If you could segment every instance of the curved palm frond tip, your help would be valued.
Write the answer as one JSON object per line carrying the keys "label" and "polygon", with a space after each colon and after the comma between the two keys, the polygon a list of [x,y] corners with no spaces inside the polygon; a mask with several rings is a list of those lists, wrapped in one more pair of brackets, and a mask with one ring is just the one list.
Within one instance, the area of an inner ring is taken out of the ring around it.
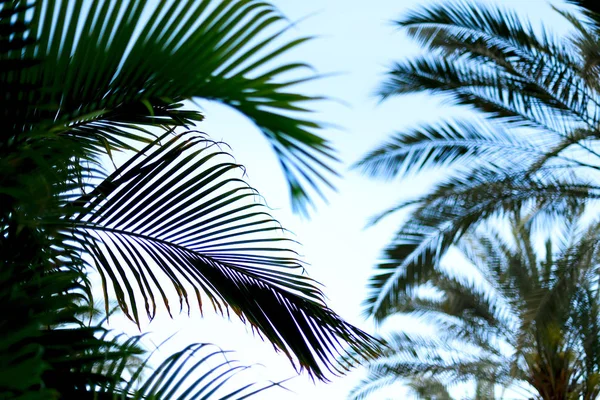
{"label": "curved palm frond tip", "polygon": [[484,220],[502,215],[523,206],[536,205],[541,208],[539,216],[567,210],[574,203],[598,200],[598,172],[600,168],[597,128],[600,123],[600,90],[594,55],[598,53],[598,24],[592,19],[584,18],[579,8],[560,12],[571,29],[569,37],[560,36],[542,25],[541,29],[506,8],[463,1],[419,7],[396,22],[423,47],[426,53],[398,63],[390,70],[380,92],[383,98],[421,92],[444,96],[454,104],[466,106],[474,117],[434,123],[396,134],[386,143],[372,151],[355,165],[373,177],[393,178],[434,168],[445,168],[446,178],[428,194],[382,213],[381,217],[412,204],[415,208],[386,251],[371,284],[371,292],[366,302],[367,314],[380,321],[388,315],[397,296],[417,285],[439,267],[439,259],[460,236]]}
{"label": "curved palm frond tip", "polygon": [[[266,384],[249,383],[245,384],[239,384],[239,375],[251,367],[240,365],[238,361],[228,358],[229,352],[213,348],[216,346],[206,343],[199,343],[188,346],[184,349],[169,356],[155,368],[149,376],[143,376],[152,357],[147,358],[139,367],[132,369],[130,380],[98,386],[95,392],[95,396],[118,399],[136,400],[149,399],[154,400],[175,398],[180,399],[223,399],[240,400],[253,397],[276,386],[285,389],[281,382],[273,382]],[[108,366],[113,374],[126,372],[126,365],[122,362]]]}

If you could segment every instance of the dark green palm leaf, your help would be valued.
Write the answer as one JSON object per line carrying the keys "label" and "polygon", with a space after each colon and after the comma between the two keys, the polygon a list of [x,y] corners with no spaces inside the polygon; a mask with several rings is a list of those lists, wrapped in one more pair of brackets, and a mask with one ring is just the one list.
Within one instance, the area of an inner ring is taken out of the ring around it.
{"label": "dark green palm leaf", "polygon": [[[28,40],[36,39],[36,44],[23,52],[9,51],[8,58],[12,60],[43,60],[43,64],[31,67],[16,75],[7,75],[8,82],[24,82],[44,89],[39,94],[22,86],[15,97],[31,99],[35,114],[49,116],[53,121],[49,129],[56,133],[74,135],[103,152],[135,146],[135,141],[149,142],[155,138],[142,127],[192,126],[204,117],[199,111],[185,108],[181,102],[187,99],[203,98],[224,103],[243,113],[261,129],[276,151],[290,185],[294,208],[304,213],[311,202],[306,188],[318,189],[323,184],[329,185],[329,177],[335,173],[329,165],[335,158],[327,141],[316,134],[320,125],[302,116],[307,112],[303,104],[319,98],[297,94],[292,87],[307,78],[298,76],[306,65],[299,63],[272,65],[285,53],[307,40],[303,38],[286,42],[281,39],[283,18],[271,4],[255,0],[160,2],[153,7],[142,0],[117,2],[72,0],[64,2],[50,1],[33,3]],[[7,2],[4,8],[25,2]]]}
{"label": "dark green palm leaf", "polygon": [[[200,309],[208,299],[217,311],[224,312],[223,307],[229,307],[244,321],[254,326],[289,357],[296,356],[300,364],[320,379],[324,378],[322,367],[339,372],[333,360],[347,343],[365,357],[375,354],[376,344],[368,335],[344,322],[324,304],[323,296],[313,280],[301,275],[302,266],[280,226],[257,200],[258,194],[232,173],[240,168],[215,143],[193,133],[162,138],[163,145],[151,144],[118,169],[92,192],[75,201],[72,206],[80,210],[71,232],[92,257],[102,277],[106,298],[111,285],[122,310],[138,324],[141,312],[139,305],[143,304],[148,318],[153,318],[156,311],[156,297],[160,298],[170,313],[169,299],[179,299],[181,308],[190,306],[188,292],[192,291]],[[168,289],[163,282],[170,282],[174,291]]]}

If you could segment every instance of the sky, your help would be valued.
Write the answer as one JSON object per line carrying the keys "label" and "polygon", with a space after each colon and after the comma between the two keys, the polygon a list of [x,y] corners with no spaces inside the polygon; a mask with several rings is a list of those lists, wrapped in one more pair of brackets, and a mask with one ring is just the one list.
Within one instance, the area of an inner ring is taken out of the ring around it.
{"label": "sky", "polygon": [[[334,125],[321,132],[337,147],[342,163],[337,167],[344,177],[336,180],[337,192],[328,192],[328,204],[321,202],[309,221],[292,214],[285,181],[271,148],[258,130],[245,117],[221,105],[200,102],[207,119],[199,127],[214,139],[222,140],[229,144],[237,161],[246,167],[250,185],[259,190],[273,210],[273,214],[302,244],[301,250],[310,276],[323,284],[329,306],[348,321],[372,333],[376,328],[361,315],[361,304],[366,295],[366,284],[381,251],[400,224],[404,215],[400,213],[382,221],[377,226],[364,229],[370,217],[387,208],[426,191],[437,177],[435,173],[397,181],[387,182],[372,180],[348,168],[351,164],[393,132],[431,120],[456,114],[457,109],[443,104],[439,99],[424,95],[407,96],[380,103],[374,93],[391,61],[412,55],[418,49],[390,21],[423,2],[415,0],[305,0],[301,1],[273,0],[274,4],[292,21],[300,21],[289,33],[288,37],[318,36],[286,57],[310,63],[320,74],[337,73],[301,87],[305,93],[324,95],[332,99],[314,105],[316,119]],[[148,339],[149,343],[158,343],[175,334],[158,352],[167,355],[193,342],[209,342],[233,351],[242,364],[260,363],[242,376],[238,382],[281,380],[297,375],[286,357],[275,353],[271,345],[263,342],[238,320],[228,320],[208,313],[202,318],[193,310],[191,318],[181,315],[172,320],[166,315],[160,315],[143,329],[152,332]],[[259,395],[261,399],[343,399],[364,373],[360,368],[345,377],[335,378],[328,384],[312,381],[305,373],[285,383],[289,391],[274,389]],[[535,12],[544,19],[549,10],[546,0],[524,1],[503,1],[506,6]],[[130,323],[116,317],[109,326],[135,334],[139,332]],[[406,398],[403,389],[396,389],[394,398]]]}

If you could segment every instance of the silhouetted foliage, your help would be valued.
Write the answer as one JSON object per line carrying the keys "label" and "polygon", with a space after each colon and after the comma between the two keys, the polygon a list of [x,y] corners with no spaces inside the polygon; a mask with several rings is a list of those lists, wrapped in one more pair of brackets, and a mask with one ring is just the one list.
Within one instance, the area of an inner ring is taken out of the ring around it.
{"label": "silhouetted foliage", "polygon": [[[282,227],[270,216],[257,193],[242,180],[243,171],[220,144],[193,130],[204,114],[182,103],[199,97],[224,103],[240,111],[257,125],[275,149],[290,187],[294,208],[303,213],[311,203],[309,192],[329,182],[334,155],[326,140],[317,135],[318,124],[306,119],[304,103],[317,99],[294,92],[293,85],[313,77],[298,78],[302,63],[270,63],[307,39],[281,41],[283,16],[269,3],[252,0],[155,2],[138,1],[0,1],[0,241],[0,303],[4,309],[0,331],[0,397],[37,398],[173,398],[178,387],[189,391],[177,398],[244,398],[255,390],[247,385],[227,396],[217,390],[239,367],[226,364],[206,372],[207,381],[183,381],[204,363],[190,356],[206,346],[194,345],[174,355],[141,382],[144,365],[139,339],[116,337],[96,323],[84,323],[92,307],[90,271],[98,271],[105,301],[115,298],[121,311],[136,323],[162,312],[181,311],[195,301],[201,310],[207,304],[227,316],[232,312],[314,377],[325,380],[327,372],[339,373],[349,366],[335,361],[348,347],[367,357],[374,355],[379,344],[366,334],[341,320],[325,303],[319,287],[307,276]],[[114,162],[114,170],[106,171],[108,161]]]}

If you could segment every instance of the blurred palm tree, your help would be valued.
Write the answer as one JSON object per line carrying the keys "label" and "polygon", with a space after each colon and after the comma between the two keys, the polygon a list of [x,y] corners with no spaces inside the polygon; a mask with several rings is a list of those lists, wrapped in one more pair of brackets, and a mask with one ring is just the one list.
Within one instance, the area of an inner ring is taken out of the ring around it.
{"label": "blurred palm tree", "polygon": [[[598,146],[600,119],[600,83],[599,78],[600,28],[594,12],[566,4],[554,9],[563,19],[566,32],[558,33],[532,24],[503,6],[462,1],[426,5],[409,13],[396,23],[427,52],[395,64],[379,92],[383,99],[405,94],[424,92],[442,95],[456,105],[463,105],[471,113],[467,117],[427,124],[393,135],[390,140],[366,155],[356,166],[371,176],[387,178],[402,177],[429,169],[442,171],[446,178],[425,195],[415,200],[406,201],[376,217],[375,222],[392,212],[411,207],[407,219],[385,251],[370,284],[370,293],[366,302],[366,314],[380,321],[395,310],[395,305],[406,291],[435,275],[441,255],[469,229],[490,218],[504,215],[506,211],[535,203],[541,217],[558,212],[576,201],[595,201],[599,195],[600,150]],[[585,2],[593,10],[593,2]]]}
{"label": "blurred palm tree", "polygon": [[522,219],[515,213],[510,236],[504,229],[482,228],[464,235],[457,246],[472,268],[459,268],[460,258],[456,257],[434,272],[423,282],[398,298],[394,304],[394,314],[419,318],[429,325],[431,334],[396,333],[389,338],[389,346],[379,358],[369,362],[369,376],[355,388],[349,398],[364,399],[372,392],[394,383],[409,382],[420,398],[450,399],[449,390],[454,385],[467,382],[475,383],[477,399],[494,399],[503,390],[510,389],[526,398],[553,399],[596,399],[600,393],[600,295],[598,289],[600,261],[600,223],[594,222],[586,226],[576,213],[565,217],[560,226],[535,235],[530,215]]}
{"label": "blurred palm tree", "polygon": [[[123,313],[139,325],[141,318],[152,319],[158,311],[190,310],[192,301],[202,310],[207,301],[217,312],[236,315],[313,376],[324,380],[327,372],[340,373],[346,368],[335,360],[348,346],[367,358],[375,353],[378,344],[362,331],[346,323],[327,307],[318,285],[303,274],[303,266],[281,226],[269,215],[258,194],[242,180],[242,169],[225,150],[205,134],[192,131],[205,115],[182,102],[200,98],[217,101],[235,108],[255,123],[272,145],[288,180],[295,210],[305,212],[311,203],[309,191],[318,191],[335,173],[330,164],[336,159],[326,140],[317,135],[319,124],[306,119],[305,103],[317,99],[297,93],[293,86],[315,77],[303,75],[304,63],[282,63],[280,56],[306,40],[281,41],[283,18],[270,3],[255,0],[197,1],[45,1],[9,0],[0,2],[0,126],[0,296],[4,313],[0,325],[0,392],[11,398],[82,398],[100,396],[99,388],[112,387],[106,396],[129,395],[129,383],[122,384],[119,365],[135,365],[142,351],[130,342],[112,339],[101,326],[85,324],[81,316],[93,303],[89,271],[97,270],[105,302],[114,297]],[[160,375],[157,388],[174,380],[180,367],[168,367],[175,375]],[[166,398],[143,385],[136,393],[145,398]],[[114,170],[106,172],[106,160],[113,160]],[[128,156],[123,162],[113,156],[119,151]]]}

